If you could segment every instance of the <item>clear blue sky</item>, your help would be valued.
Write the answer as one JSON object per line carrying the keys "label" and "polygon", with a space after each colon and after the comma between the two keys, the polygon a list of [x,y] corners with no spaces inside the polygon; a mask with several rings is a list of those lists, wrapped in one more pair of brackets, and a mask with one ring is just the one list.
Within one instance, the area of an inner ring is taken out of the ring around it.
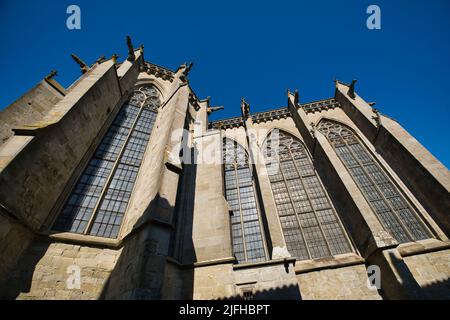
{"label": "clear blue sky", "polygon": [[[449,132],[450,105],[450,0],[368,1],[349,0],[341,1],[178,1],[34,1],[0,0],[0,31],[1,47],[0,108],[7,106],[44,77],[52,68],[59,71],[57,79],[66,87],[80,75],[79,67],[69,58],[72,51],[90,64],[102,55],[120,54],[122,59],[126,57],[125,35],[131,35],[135,46],[144,43],[146,60],[174,69],[186,61],[194,61],[195,65],[190,75],[191,84],[200,98],[211,96],[213,105],[224,105],[226,109],[213,115],[213,119],[239,115],[239,103],[242,95],[250,102],[253,112],[286,106],[286,88],[299,88],[302,103],[334,96],[333,78],[348,82],[354,78],[358,79],[357,92],[368,101],[376,101],[380,111],[396,119],[449,168],[450,164]],[[66,27],[66,7],[75,3],[81,7],[81,30],[70,31]],[[382,30],[368,30],[366,26],[366,9],[372,3],[381,7]]]}

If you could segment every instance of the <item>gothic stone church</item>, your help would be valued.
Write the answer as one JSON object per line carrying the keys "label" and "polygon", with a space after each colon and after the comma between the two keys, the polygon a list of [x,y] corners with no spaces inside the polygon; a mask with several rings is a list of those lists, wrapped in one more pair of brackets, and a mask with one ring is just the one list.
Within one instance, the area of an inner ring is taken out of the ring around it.
{"label": "gothic stone church", "polygon": [[[195,94],[187,79],[192,65],[182,65],[175,71],[145,61],[143,48],[130,48],[127,60],[120,62],[115,55],[110,59],[100,59],[90,67],[74,55],[82,70],[82,76],[66,89],[50,74],[0,114],[0,298],[8,299],[450,299],[450,175],[448,169],[393,119],[381,114],[356,93],[354,83],[334,82],[334,97],[308,103],[300,102],[298,92],[288,93],[286,107],[252,114],[249,103],[241,102],[241,116],[217,121],[208,120],[209,115],[219,109]],[[216,149],[216,161],[204,161],[208,149]]]}

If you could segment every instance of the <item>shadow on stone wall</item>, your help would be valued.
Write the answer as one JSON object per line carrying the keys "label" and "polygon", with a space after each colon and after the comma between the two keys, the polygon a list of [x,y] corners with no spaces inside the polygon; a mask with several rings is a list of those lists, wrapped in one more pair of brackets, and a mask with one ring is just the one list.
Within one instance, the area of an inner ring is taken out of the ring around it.
{"label": "shadow on stone wall", "polygon": [[[193,299],[193,271],[192,264],[197,261],[192,238],[193,217],[195,198],[196,165],[183,165],[183,169],[180,173],[177,198],[175,208],[159,194],[149,203],[144,213],[133,226],[132,230],[123,241],[122,251],[101,292],[99,299]],[[7,276],[0,284],[0,299],[15,299],[24,293],[29,293],[34,285],[40,286],[41,279],[36,277],[37,268],[46,268],[37,264],[45,257],[51,243],[50,239],[35,236],[33,241],[28,248],[24,250],[17,262]],[[171,251],[169,246],[177,240],[177,253]],[[45,289],[54,291],[56,298],[58,289],[54,286]],[[169,256],[173,257],[172,262],[168,262]],[[46,298],[42,295],[34,298]]]}
{"label": "shadow on stone wall", "polygon": [[421,287],[403,259],[396,255],[393,251],[389,251],[388,254],[389,262],[383,256],[381,250],[376,256],[375,254],[371,260],[367,262],[370,264],[379,265],[381,272],[381,289],[377,291],[384,300],[398,300],[396,299],[408,300],[436,299],[436,297],[432,297],[427,291],[428,290]]}
{"label": "shadow on stone wall", "polygon": [[450,278],[446,278],[448,279],[439,280],[422,286],[422,290],[424,291],[425,296],[427,299],[442,300],[450,300]]}
{"label": "shadow on stone wall", "polygon": [[[133,226],[132,230],[123,241],[122,251],[101,292],[100,299],[192,299],[194,287],[194,271],[193,264],[197,261],[193,239],[194,212],[197,164],[183,164],[177,188],[178,191],[174,207],[158,193],[148,205],[144,213]],[[391,269],[383,266],[386,262],[382,256],[369,262],[382,266],[382,288],[379,292],[383,299],[450,299],[450,278],[420,286],[403,260],[390,251]],[[49,239],[35,237],[34,241],[24,252],[11,272],[9,278],[0,284],[0,299],[16,299],[22,294],[30,292],[33,285],[33,275],[36,279],[37,264],[47,253],[50,243]],[[264,300],[302,299],[298,286],[290,285],[248,292],[245,297],[241,293],[218,300],[238,300],[247,299]],[[400,281],[394,280],[393,271],[400,275]],[[191,152],[195,154],[194,148]]]}
{"label": "shadow on stone wall", "polygon": [[151,201],[144,213],[138,220],[133,227],[131,231],[123,240],[122,252],[103,289],[101,294],[100,299],[156,299],[160,298],[165,265],[171,228],[170,221],[158,220],[156,211],[160,208],[165,209],[171,208],[168,201],[157,194],[155,198]]}
{"label": "shadow on stone wall", "polygon": [[252,172],[254,179],[256,187],[255,189],[256,191],[258,204],[261,212],[262,223],[266,242],[270,258],[273,251],[273,249],[272,240],[269,228],[269,224],[267,218],[265,207],[263,200],[259,179],[257,174],[256,167],[253,163],[252,166]]}
{"label": "shadow on stone wall", "polygon": [[196,257],[192,237],[192,231],[195,197],[196,165],[183,165],[178,184],[177,195],[174,207],[158,193],[149,204],[143,214],[134,225],[130,234],[124,239],[122,252],[103,289],[100,299],[193,299],[193,281],[194,272],[193,268],[185,267],[196,261]]}
{"label": "shadow on stone wall", "polygon": [[302,300],[301,294],[297,285],[283,285],[285,286],[276,287],[268,289],[258,290],[253,291],[246,294],[240,293],[233,296],[219,299],[217,300],[279,300]]}
{"label": "shadow on stone wall", "polygon": [[47,251],[50,244],[48,241],[35,237],[35,242],[30,245],[21,255],[13,269],[9,272],[9,276],[0,284],[0,299],[6,299],[10,300],[18,298],[21,293],[30,293],[33,282],[33,277],[36,271],[38,262],[43,258]]}
{"label": "shadow on stone wall", "polygon": [[[188,265],[177,272],[182,276],[174,279],[169,274],[166,283],[167,288],[176,287],[177,282],[181,280],[181,285],[179,294],[168,294],[165,298],[170,298],[192,299],[194,286],[194,269],[191,267],[197,260],[193,239],[194,208],[196,195],[195,191],[196,187],[197,167],[196,163],[183,165],[183,170],[178,189],[180,192],[178,193],[175,211],[176,225],[176,229],[171,242],[174,249],[171,256],[183,265]],[[195,150],[191,150],[193,155]]]}
{"label": "shadow on stone wall", "polygon": [[400,275],[401,281],[400,290],[396,290],[400,296],[394,296],[390,294],[382,294],[380,293],[383,299],[408,299],[431,300],[445,300],[450,299],[450,277],[425,284],[420,285],[419,283],[411,272],[408,266],[403,259],[398,259],[391,251],[389,254],[396,272]]}

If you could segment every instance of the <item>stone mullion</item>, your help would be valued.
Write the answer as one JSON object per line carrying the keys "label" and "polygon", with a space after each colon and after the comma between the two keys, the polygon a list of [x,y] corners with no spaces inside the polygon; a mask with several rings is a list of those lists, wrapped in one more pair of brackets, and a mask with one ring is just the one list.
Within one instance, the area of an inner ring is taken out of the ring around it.
{"label": "stone mullion", "polygon": [[180,207],[177,213],[178,219],[175,228],[176,228],[174,237],[174,241],[173,256],[180,261],[182,260],[183,244],[183,238],[185,226],[184,219],[185,221],[185,212],[184,208],[186,203],[186,193],[185,187],[186,181],[190,181],[191,177],[190,170],[185,167],[183,169],[186,174],[183,178],[182,183],[180,187],[181,189],[182,195],[180,199]]}
{"label": "stone mullion", "polygon": [[289,189],[287,182],[287,180],[283,172],[283,170],[281,170],[281,161],[278,162],[280,172],[283,178],[284,183],[293,209],[294,215],[298,223],[300,231],[301,232],[305,247],[308,255],[311,260],[312,256],[308,245],[307,240],[303,231],[300,220],[296,211],[296,209],[295,205],[293,201],[293,198]]}
{"label": "stone mullion", "polygon": [[[152,126],[152,131],[148,134],[150,135],[146,145],[143,151],[141,161],[139,166],[134,165],[130,165],[137,168],[136,176],[134,184],[130,193],[130,197],[127,204],[124,213],[124,217],[128,210],[131,203],[131,195],[133,195],[135,191],[136,186],[136,182],[138,178],[145,155],[149,146],[150,136],[151,136],[156,119],[155,120]],[[146,132],[135,130],[135,125],[139,119],[144,109],[145,101],[144,102],[141,108],[136,120],[132,127],[133,129],[127,139],[127,144],[132,133],[137,131],[140,132],[144,133]],[[118,236],[120,237],[121,234],[124,227],[125,227],[125,223],[121,223],[121,224],[119,228]],[[159,112],[149,109],[147,109],[153,112],[155,112],[157,116]],[[118,158],[119,162],[120,158]]]}
{"label": "stone mullion", "polygon": [[[246,262],[248,262],[247,249],[245,238],[245,235],[243,217],[242,207],[241,200],[240,189],[239,180],[237,172],[237,162],[233,163],[234,169],[236,184],[237,196],[239,204],[240,219],[240,223],[242,235],[242,239],[244,250],[245,263]],[[237,149],[235,149],[236,151],[236,158],[237,156]],[[235,147],[237,147],[236,144]]]}
{"label": "stone mullion", "polygon": [[[389,175],[389,173],[384,171],[381,165],[377,162],[374,157],[373,162],[387,178],[391,186],[397,191],[397,195],[395,195],[388,197],[383,194],[376,183],[375,186],[379,191],[384,199],[387,203],[389,207],[392,211],[408,234],[410,236],[409,230],[405,227],[403,223],[398,216],[397,211],[392,206],[388,200],[397,197],[401,197],[406,203],[407,208],[409,209],[416,219],[418,223],[422,226],[429,236],[433,234],[423,221],[421,217],[419,216],[417,212],[412,206],[407,196],[403,193],[401,189],[397,187],[393,179]],[[361,164],[361,166],[366,173],[365,165]],[[414,242],[415,239],[411,234],[411,238]],[[363,144],[360,141],[357,142],[361,145]],[[351,149],[352,155],[355,153]],[[357,158],[358,165],[360,163]]]}
{"label": "stone mullion", "polygon": [[328,193],[325,188],[320,178],[318,180],[324,191],[326,197],[330,205],[331,209],[337,220],[338,224],[346,239],[348,244],[350,245],[350,250],[351,248],[352,252],[356,253],[355,247],[352,241],[348,235],[347,231],[342,222],[338,214],[335,209],[330,197],[329,197]]}
{"label": "stone mullion", "polygon": [[[253,194],[255,202],[258,218],[258,222],[260,229],[261,241],[262,239],[265,256],[265,259],[268,260],[269,256],[269,251],[267,247],[267,244],[264,230],[262,222],[262,219],[260,207],[258,199],[256,192],[256,187],[254,181],[253,174],[251,174],[252,185],[253,189]],[[250,173],[252,173],[252,170],[250,170],[250,165],[249,167]]]}
{"label": "stone mullion", "polygon": [[[249,151],[247,164],[248,164],[251,180],[251,185],[253,189],[252,191],[256,207],[258,219],[258,223],[265,256],[265,260],[268,260],[270,257],[265,234],[262,217],[262,212],[256,190],[255,179],[255,175],[257,178],[258,172],[253,171],[254,156],[252,150],[252,144],[256,143],[253,139],[248,139]],[[255,167],[256,169],[256,164]]]}
{"label": "stone mullion", "polygon": [[312,202],[304,183],[302,175],[300,173],[299,169],[295,163],[294,158],[291,152],[289,147],[288,151],[295,168],[299,177],[299,180],[301,184],[307,198],[313,211],[316,220],[323,236],[323,237],[328,249],[331,256],[333,255],[329,244],[320,222],[318,218],[317,212],[313,205],[313,202]]}
{"label": "stone mullion", "polygon": [[[335,209],[330,197],[324,185],[319,177],[313,164],[312,164],[315,175],[321,186],[327,200],[334,215],[337,220],[342,232],[344,233],[346,240],[347,238],[347,243],[350,245],[352,252],[356,252],[353,243],[347,233],[347,231],[343,224],[336,210]],[[305,148],[305,152],[308,159],[309,156],[307,152]],[[295,163],[294,161],[294,165],[296,165]]]}
{"label": "stone mullion", "polygon": [[[87,224],[84,234],[88,234],[90,232],[96,216],[98,212],[99,207],[110,184],[119,164],[119,162],[127,146],[131,136],[142,113],[143,109],[144,101],[139,108],[139,110],[133,123],[122,147],[114,163],[110,173],[107,178],[105,184],[93,210],[93,212]],[[120,230],[119,233],[120,235]]]}
{"label": "stone mullion", "polygon": [[[349,146],[347,140],[343,138],[341,134],[339,133],[340,136],[348,150],[364,172],[378,192],[382,199],[386,204],[392,212],[395,219],[400,225],[403,229],[408,237],[409,237],[411,241],[415,240],[408,230],[404,225],[397,215],[397,213],[383,194],[377,184],[372,178],[370,174]],[[371,201],[366,198],[373,211],[375,212],[377,217],[382,225],[387,229],[387,226],[385,227],[383,222],[382,222],[378,212],[373,208]],[[377,166],[375,159],[373,159],[373,163]],[[355,137],[357,142],[360,143],[356,137]],[[382,171],[381,168],[378,169]]]}

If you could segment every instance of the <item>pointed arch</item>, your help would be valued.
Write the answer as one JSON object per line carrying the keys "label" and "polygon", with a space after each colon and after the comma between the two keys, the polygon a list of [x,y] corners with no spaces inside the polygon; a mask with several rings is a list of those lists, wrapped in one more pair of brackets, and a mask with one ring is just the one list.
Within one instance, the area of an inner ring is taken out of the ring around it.
{"label": "pointed arch", "polygon": [[303,142],[293,135],[282,130],[270,132],[263,146],[263,151],[276,206],[288,251],[299,260],[315,259],[328,257],[353,251],[350,241],[329,197],[320,180],[315,170],[311,159]]}
{"label": "pointed arch", "polygon": [[376,159],[354,131],[348,126],[338,121],[326,119],[322,119],[317,126],[318,130],[325,136],[346,168],[349,173],[369,204],[375,214],[385,229],[400,243],[432,238],[432,234],[420,217],[407,198],[396,185],[385,169]]}
{"label": "pointed arch", "polygon": [[103,237],[114,238],[118,236],[120,229],[147,144],[151,134],[158,110],[161,104],[161,95],[153,85],[141,85],[131,92],[102,139],[67,200],[53,227],[55,230],[93,235]]}
{"label": "pointed arch", "polygon": [[243,146],[234,140],[229,138],[223,138],[223,164],[224,174],[225,196],[228,202],[231,213],[230,219],[233,251],[238,263],[257,262],[267,260],[268,256],[266,244],[263,229],[260,209],[257,198],[256,189],[247,153]]}
{"label": "pointed arch", "polygon": [[280,131],[282,131],[292,136],[303,143],[304,145],[304,142],[303,137],[297,134],[298,131],[286,128],[281,129],[275,125],[275,126],[270,128],[267,132],[267,133],[260,142],[261,147],[262,146],[265,146],[268,139],[271,135],[272,133],[276,133]]}
{"label": "pointed arch", "polygon": [[154,88],[158,91],[161,101],[162,103],[167,97],[167,90],[166,86],[162,83],[160,79],[156,78],[154,79],[142,78],[137,80],[135,86],[131,88],[131,91],[133,91],[140,87],[146,86],[150,86]]}

